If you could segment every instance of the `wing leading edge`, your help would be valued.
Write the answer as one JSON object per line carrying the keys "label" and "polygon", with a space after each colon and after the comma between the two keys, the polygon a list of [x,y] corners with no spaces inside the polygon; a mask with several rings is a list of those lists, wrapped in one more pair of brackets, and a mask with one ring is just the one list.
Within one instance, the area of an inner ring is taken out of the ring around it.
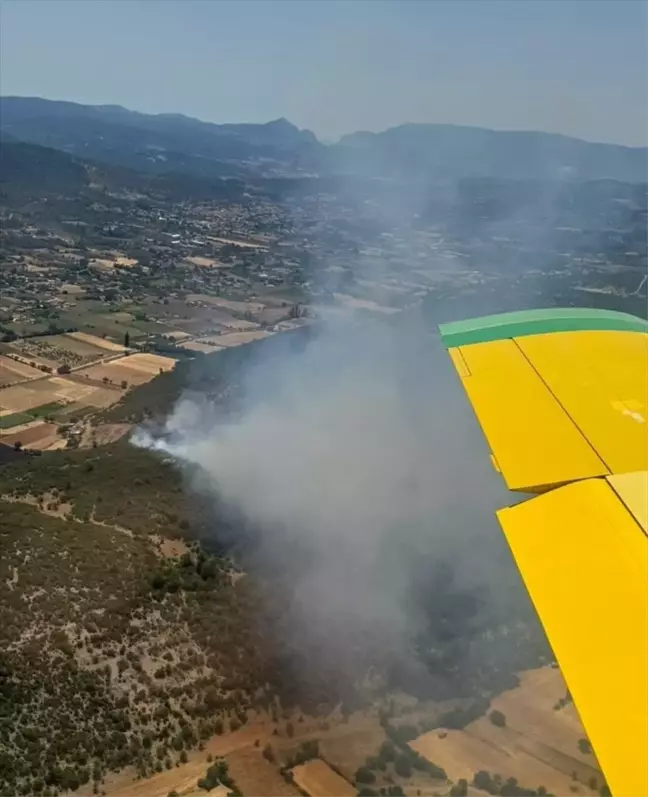
{"label": "wing leading edge", "polygon": [[440,332],[491,448],[493,462],[510,489],[541,494],[497,513],[511,550],[558,661],[614,797],[648,794],[648,363],[648,322],[623,314],[584,310],[554,311],[506,314],[441,326]]}

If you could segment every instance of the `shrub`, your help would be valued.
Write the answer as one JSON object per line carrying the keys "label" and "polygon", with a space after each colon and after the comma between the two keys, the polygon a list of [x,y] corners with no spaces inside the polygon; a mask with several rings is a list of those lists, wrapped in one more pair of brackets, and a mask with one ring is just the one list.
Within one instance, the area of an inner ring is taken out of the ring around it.
{"label": "shrub", "polygon": [[578,746],[580,751],[585,754],[592,754],[592,748],[591,744],[587,738],[582,738],[578,740]]}
{"label": "shrub", "polygon": [[492,724],[498,727],[506,727],[506,717],[500,710],[494,710],[489,713],[489,718]]}
{"label": "shrub", "polygon": [[396,773],[403,778],[407,778],[411,777],[412,773],[412,766],[409,757],[400,753],[396,758],[394,766]]}
{"label": "shrub", "polygon": [[366,766],[361,766],[356,772],[355,779],[356,783],[371,784],[375,782],[376,778],[373,772]]}

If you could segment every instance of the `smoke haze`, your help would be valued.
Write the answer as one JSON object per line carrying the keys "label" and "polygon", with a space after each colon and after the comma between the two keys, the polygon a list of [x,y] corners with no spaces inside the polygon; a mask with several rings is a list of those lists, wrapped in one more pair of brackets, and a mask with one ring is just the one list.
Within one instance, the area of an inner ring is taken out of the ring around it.
{"label": "smoke haze", "polygon": [[492,585],[517,584],[517,575],[495,524],[492,510],[507,503],[507,496],[488,466],[487,451],[444,351],[414,313],[400,320],[387,322],[341,320],[323,324],[301,352],[282,346],[245,368],[243,398],[234,415],[222,416],[208,399],[188,395],[181,400],[157,437],[141,429],[132,442],[167,452],[185,465],[190,488],[213,495],[215,502],[235,507],[259,530],[251,556],[258,571],[290,571],[286,615],[277,634],[300,638],[300,652],[308,666],[332,668],[355,683],[382,660],[385,651],[398,652],[399,666],[420,668],[411,649],[422,633],[429,640],[430,614],[440,607],[433,606],[441,565],[450,566],[452,575],[441,584],[445,595],[466,592],[481,597],[455,619],[457,636],[495,610]]}

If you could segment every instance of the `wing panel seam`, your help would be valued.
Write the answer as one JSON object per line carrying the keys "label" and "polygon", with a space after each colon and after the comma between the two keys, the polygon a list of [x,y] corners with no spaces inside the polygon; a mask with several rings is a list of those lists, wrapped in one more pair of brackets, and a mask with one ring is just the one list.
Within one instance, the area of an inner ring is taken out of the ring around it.
{"label": "wing panel seam", "polygon": [[[599,461],[609,474],[615,473],[591,442],[573,416],[567,409],[536,367],[533,362],[527,355],[523,349],[519,344],[516,338],[512,338],[516,347],[541,381],[544,386],[562,410]],[[583,477],[572,480],[574,481],[581,481]]]}

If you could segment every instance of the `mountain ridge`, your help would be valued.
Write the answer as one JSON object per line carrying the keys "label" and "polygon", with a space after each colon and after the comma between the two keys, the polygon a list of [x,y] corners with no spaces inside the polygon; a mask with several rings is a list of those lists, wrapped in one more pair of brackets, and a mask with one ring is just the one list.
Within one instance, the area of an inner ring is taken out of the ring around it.
{"label": "mountain ridge", "polygon": [[380,132],[358,131],[342,136],[338,142],[324,145],[311,130],[302,130],[283,117],[263,123],[211,123],[180,114],[146,114],[116,105],[91,105],[38,98],[9,96],[0,98],[0,132],[26,142],[57,149],[79,156],[158,173],[173,169],[210,178],[247,173],[278,176],[349,174],[364,177],[449,180],[477,177],[572,180],[614,179],[626,182],[644,182],[648,168],[648,148],[591,142],[562,134],[537,131],[505,131],[451,124],[405,123]]}

